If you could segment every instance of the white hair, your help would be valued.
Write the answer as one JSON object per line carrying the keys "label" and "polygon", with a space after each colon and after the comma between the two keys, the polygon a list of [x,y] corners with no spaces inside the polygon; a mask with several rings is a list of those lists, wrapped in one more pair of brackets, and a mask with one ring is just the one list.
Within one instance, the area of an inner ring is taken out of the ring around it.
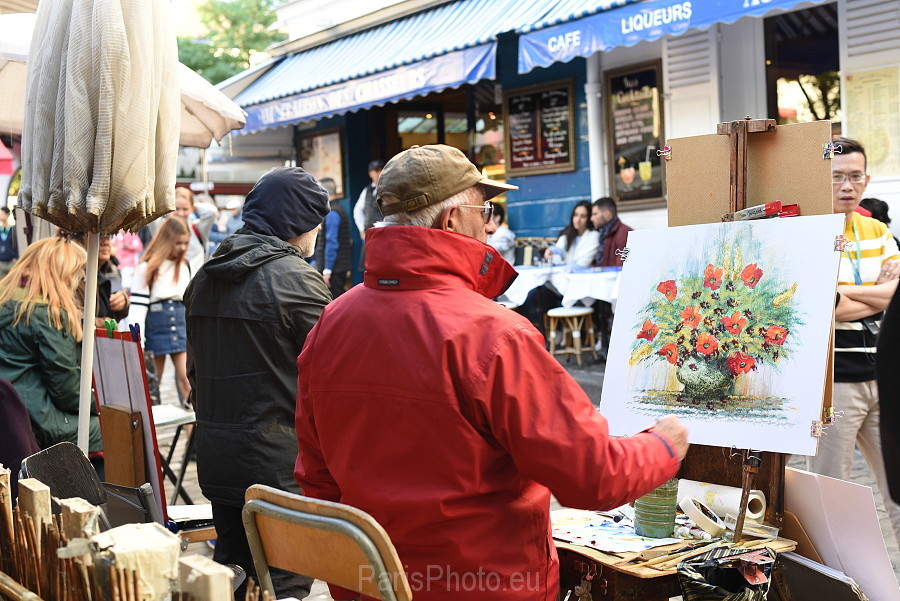
{"label": "white hair", "polygon": [[406,225],[413,225],[425,227],[432,227],[444,210],[451,206],[460,205],[482,205],[485,200],[484,194],[479,185],[474,185],[444,200],[433,205],[429,205],[412,212],[401,211],[384,217],[383,221],[375,224],[377,226]]}

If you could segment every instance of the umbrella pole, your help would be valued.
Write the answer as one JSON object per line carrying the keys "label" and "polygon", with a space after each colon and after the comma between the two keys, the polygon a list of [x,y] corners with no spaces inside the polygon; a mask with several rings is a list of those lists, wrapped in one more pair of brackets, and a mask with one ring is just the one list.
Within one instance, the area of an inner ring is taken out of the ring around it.
{"label": "umbrella pole", "polygon": [[208,194],[209,193],[208,182],[208,174],[206,156],[206,149],[200,148],[201,163],[202,177],[203,182],[204,192]]}
{"label": "umbrella pole", "polygon": [[87,260],[86,266],[85,299],[84,305],[85,311],[81,359],[81,376],[79,402],[79,411],[77,445],[87,455],[89,448],[89,442],[92,376],[94,354],[95,320],[97,304],[99,233],[87,233],[86,238]]}

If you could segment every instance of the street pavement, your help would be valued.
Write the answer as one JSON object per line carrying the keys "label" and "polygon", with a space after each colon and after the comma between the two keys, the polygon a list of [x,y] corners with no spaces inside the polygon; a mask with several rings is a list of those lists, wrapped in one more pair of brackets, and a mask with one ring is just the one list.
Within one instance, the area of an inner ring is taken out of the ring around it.
{"label": "street pavement", "polygon": [[[855,455],[851,473],[851,482],[873,487],[878,516],[889,556],[896,575],[900,580],[900,550],[894,538],[881,496],[875,485],[873,475],[858,450]],[[605,363],[596,361],[587,353],[583,366],[578,366],[573,358],[570,363],[562,359],[561,363],[585,391],[595,405],[600,406],[601,395],[605,370]],[[161,387],[161,396],[164,403],[178,403],[171,363],[168,363]],[[185,480],[185,486],[188,493],[197,504],[205,501],[197,483],[196,464],[192,462],[188,468]],[[316,581],[310,595],[306,598],[310,601],[331,601],[327,586],[320,581]],[[190,545],[186,553],[198,553],[212,558],[212,549],[205,543],[195,543]],[[804,457],[796,456],[790,459],[788,466],[805,469]],[[165,454],[171,439],[160,439],[160,452]],[[167,495],[171,495],[175,486],[167,482]],[[183,450],[179,448],[174,457],[181,457]],[[560,507],[554,500],[553,509]],[[177,474],[178,466],[173,464],[173,468]],[[179,446],[185,444],[179,441]]]}

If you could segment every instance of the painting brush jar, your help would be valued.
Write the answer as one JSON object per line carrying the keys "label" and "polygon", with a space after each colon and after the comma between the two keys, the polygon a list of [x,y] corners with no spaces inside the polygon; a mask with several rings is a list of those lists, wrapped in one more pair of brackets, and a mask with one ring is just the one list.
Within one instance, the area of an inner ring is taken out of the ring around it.
{"label": "painting brush jar", "polygon": [[638,535],[653,538],[664,538],[671,537],[674,533],[677,505],[678,479],[672,479],[649,493],[637,499],[634,504],[634,523],[635,531]]}

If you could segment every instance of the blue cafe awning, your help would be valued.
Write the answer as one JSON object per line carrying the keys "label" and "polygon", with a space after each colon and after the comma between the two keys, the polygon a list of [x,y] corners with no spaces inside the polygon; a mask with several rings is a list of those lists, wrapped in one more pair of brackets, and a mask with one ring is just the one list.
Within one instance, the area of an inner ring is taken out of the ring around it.
{"label": "blue cafe awning", "polygon": [[406,99],[482,80],[496,78],[496,40],[499,33],[513,31],[522,24],[542,19],[548,12],[543,2],[515,0],[457,0],[296,53],[285,58],[232,99],[248,113],[247,122],[241,134],[317,119]]}
{"label": "blue cafe awning", "polygon": [[691,29],[705,29],[717,23],[731,23],[745,16],[762,16],[776,9],[791,9],[805,0],[796,0],[562,0],[540,21],[518,28],[519,42],[518,73],[527,73],[537,67],[546,67],[557,62],[567,62],[578,56],[585,57],[620,46],[630,46],[645,40],[655,40],[667,34],[677,35]]}

